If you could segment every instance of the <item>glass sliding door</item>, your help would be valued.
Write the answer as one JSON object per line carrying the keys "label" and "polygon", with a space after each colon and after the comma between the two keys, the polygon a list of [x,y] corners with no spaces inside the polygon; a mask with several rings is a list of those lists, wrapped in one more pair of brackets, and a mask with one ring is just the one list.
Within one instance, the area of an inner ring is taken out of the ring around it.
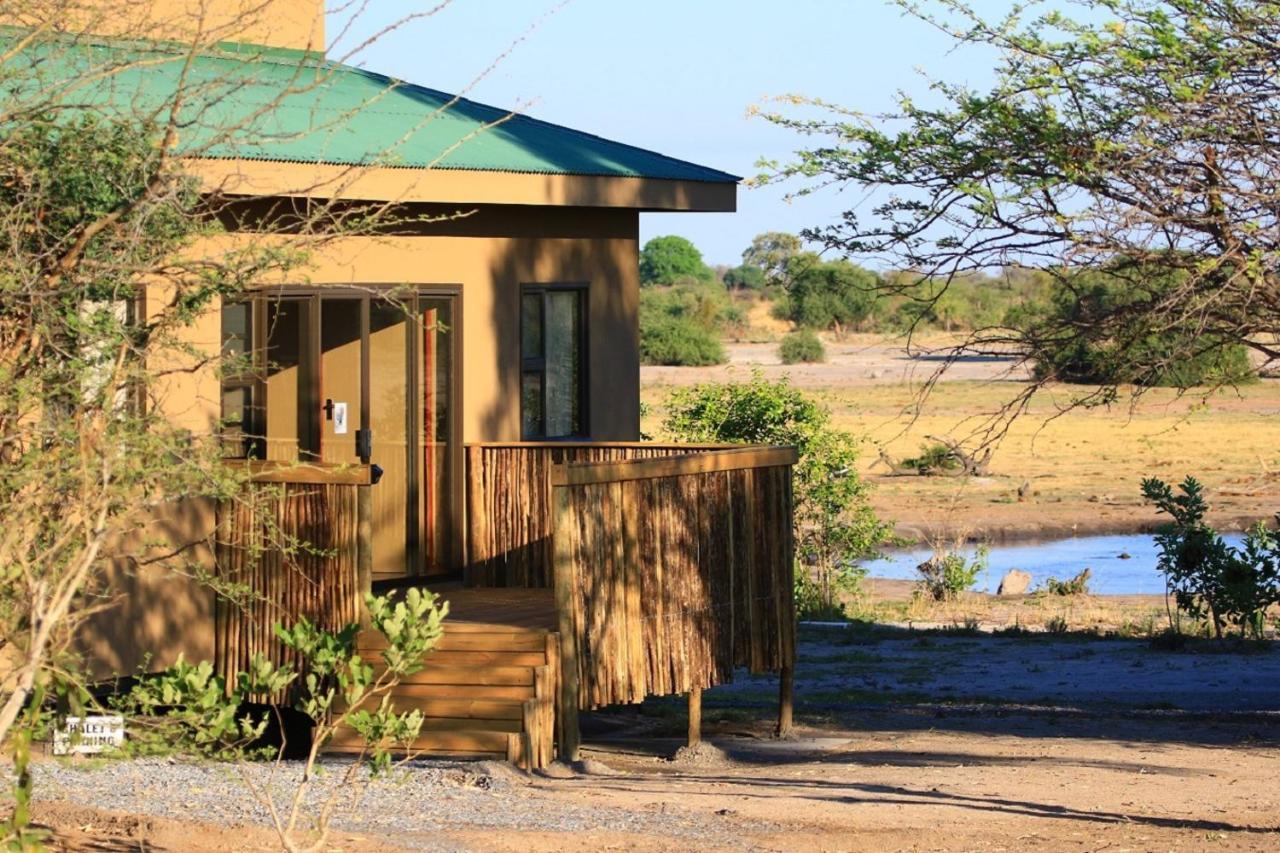
{"label": "glass sliding door", "polygon": [[420,461],[419,516],[421,523],[419,532],[420,562],[424,574],[431,575],[446,573],[459,562],[454,532],[459,522],[456,489],[458,485],[455,458],[458,446],[454,432],[454,403],[452,395],[454,321],[452,299],[445,297],[424,295],[419,298],[416,328],[419,343],[417,368],[420,421],[417,426],[418,444],[417,457]]}
{"label": "glass sliding door", "polygon": [[223,433],[228,454],[285,462],[363,463],[377,465],[382,477],[371,489],[373,524],[372,560],[375,580],[450,574],[461,568],[461,447],[457,441],[454,376],[456,365],[455,299],[451,294],[402,290],[385,294],[333,290],[266,296],[226,306],[223,312],[223,347],[230,354],[253,354],[244,370],[230,371],[223,381]]}

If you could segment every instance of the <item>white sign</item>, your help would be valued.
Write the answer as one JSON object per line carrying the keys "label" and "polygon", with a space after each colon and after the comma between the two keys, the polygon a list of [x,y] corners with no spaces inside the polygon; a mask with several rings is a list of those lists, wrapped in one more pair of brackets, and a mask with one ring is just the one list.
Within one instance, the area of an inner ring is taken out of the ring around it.
{"label": "white sign", "polygon": [[334,402],[333,420],[334,434],[339,435],[347,434],[348,430],[348,404],[345,402]]}
{"label": "white sign", "polygon": [[68,717],[61,728],[55,728],[53,735],[53,751],[55,755],[82,754],[96,754],[112,749],[118,749],[123,746],[125,735],[123,716],[89,716],[84,718],[78,717]]}

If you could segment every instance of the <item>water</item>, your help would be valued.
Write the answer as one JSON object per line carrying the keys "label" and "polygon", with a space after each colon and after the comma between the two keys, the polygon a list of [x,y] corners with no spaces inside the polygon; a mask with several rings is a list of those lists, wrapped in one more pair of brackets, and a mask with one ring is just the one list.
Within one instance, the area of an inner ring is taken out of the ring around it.
{"label": "water", "polygon": [[[1092,569],[1089,583],[1090,591],[1097,594],[1163,594],[1165,589],[1163,577],[1157,570],[1157,550],[1152,536],[1147,534],[1090,536],[1034,543],[994,546],[989,549],[987,570],[979,576],[975,590],[995,594],[1002,576],[1013,568],[1031,573],[1033,590],[1051,576],[1063,581],[1072,578],[1086,567]],[[910,580],[918,580],[917,565],[930,557],[933,551],[926,548],[891,553],[885,559],[864,563],[871,577]],[[1230,545],[1239,546],[1243,537],[1239,534],[1228,534],[1223,537]],[[976,548],[965,550],[966,557],[972,558]]]}

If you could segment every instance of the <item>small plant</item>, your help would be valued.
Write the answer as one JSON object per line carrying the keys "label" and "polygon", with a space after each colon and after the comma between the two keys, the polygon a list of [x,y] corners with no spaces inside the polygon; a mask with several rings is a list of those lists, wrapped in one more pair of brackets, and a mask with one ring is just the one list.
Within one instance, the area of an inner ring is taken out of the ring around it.
{"label": "small plant", "polygon": [[781,341],[779,347],[779,357],[784,364],[811,363],[821,363],[826,359],[825,349],[822,342],[811,329],[801,329],[785,336]]}
{"label": "small plant", "polygon": [[923,475],[939,472],[958,470],[962,464],[951,448],[941,443],[931,443],[922,447],[919,455],[901,460],[900,465],[904,467],[914,469]]}
{"label": "small plant", "polygon": [[[1208,509],[1202,485],[1193,477],[1186,477],[1176,494],[1170,486],[1155,477],[1142,482],[1142,495],[1173,520],[1155,536],[1160,553],[1158,567],[1165,577],[1167,600],[1170,595],[1178,610],[1197,620],[1204,619],[1212,625],[1214,636],[1221,639],[1229,626],[1237,627],[1240,637],[1262,638],[1265,615],[1270,607],[1280,602],[1280,544],[1273,533],[1260,524],[1247,533],[1242,548],[1230,547],[1204,519]],[[1170,627],[1176,627],[1173,612],[1169,611]]]}
{"label": "small plant", "polygon": [[835,569],[825,580],[825,587],[822,578],[816,579],[806,566],[798,564],[795,568],[794,583],[794,596],[797,615],[800,619],[821,621],[828,620],[842,620],[848,618],[847,602],[860,600],[863,595],[862,583],[869,571],[861,566],[845,566]]}
{"label": "small plant", "polygon": [[1053,617],[1046,621],[1045,628],[1047,633],[1053,635],[1063,635],[1067,633],[1069,629],[1068,623],[1066,619],[1060,615]]}
{"label": "small plant", "polygon": [[936,601],[953,600],[976,584],[978,578],[987,567],[988,549],[980,545],[972,559],[966,559],[962,554],[954,552],[938,553],[916,567],[921,577],[916,591]]}
{"label": "small plant", "polygon": [[1072,596],[1085,595],[1089,593],[1089,580],[1092,570],[1086,568],[1071,579],[1062,580],[1052,577],[1047,578],[1044,583],[1044,591],[1047,595],[1068,597]]}
{"label": "small plant", "polygon": [[[367,765],[375,774],[391,767],[391,749],[407,749],[417,737],[424,719],[420,710],[398,713],[390,701],[390,692],[405,678],[422,669],[425,655],[439,642],[448,608],[427,591],[411,587],[401,600],[365,595],[371,627],[386,639],[378,667],[365,660],[355,649],[360,624],[350,624],[338,632],[323,631],[304,617],[288,628],[275,626],[276,638],[302,660],[302,671],[275,665],[258,656],[230,688],[207,661],[193,666],[181,660],[162,674],[140,681],[117,707],[129,713],[147,717],[171,748],[184,748],[200,756],[222,759],[283,758],[287,743],[271,750],[253,749],[271,721],[266,711],[255,717],[240,710],[254,697],[292,690],[295,709],[304,713],[315,723],[301,778],[282,803],[272,784],[259,785],[246,773],[241,777],[255,799],[266,811],[284,849],[294,851],[324,850],[337,798],[347,792],[360,796],[360,769]],[[343,784],[337,785],[312,816],[304,815],[321,750],[345,727],[361,737],[360,753],[343,770]]]}

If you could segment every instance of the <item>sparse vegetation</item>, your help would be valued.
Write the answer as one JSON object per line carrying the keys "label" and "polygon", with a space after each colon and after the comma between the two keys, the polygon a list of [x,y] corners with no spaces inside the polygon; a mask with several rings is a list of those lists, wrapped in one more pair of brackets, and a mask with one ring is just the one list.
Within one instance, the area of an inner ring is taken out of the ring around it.
{"label": "sparse vegetation", "polygon": [[956,599],[959,595],[973,588],[982,572],[987,569],[987,549],[981,545],[971,559],[956,551],[940,551],[917,567],[920,577],[917,588],[921,595],[935,601],[948,601]]}
{"label": "sparse vegetation", "polygon": [[[1241,549],[1229,546],[1205,520],[1208,509],[1203,487],[1194,477],[1189,476],[1178,486],[1178,492],[1157,478],[1148,478],[1141,483],[1144,498],[1173,520],[1155,536],[1160,555],[1158,565],[1178,611],[1196,619],[1206,619],[1213,627],[1214,635],[1220,639],[1229,627],[1236,627],[1240,637],[1262,638],[1267,610],[1280,602],[1280,545],[1274,533],[1261,524],[1248,531]],[[1170,628],[1179,627],[1171,611]]]}
{"label": "sparse vegetation", "polygon": [[808,329],[802,329],[785,336],[779,344],[779,357],[784,364],[810,363],[819,363],[825,361],[825,349],[822,342],[814,332]]}

